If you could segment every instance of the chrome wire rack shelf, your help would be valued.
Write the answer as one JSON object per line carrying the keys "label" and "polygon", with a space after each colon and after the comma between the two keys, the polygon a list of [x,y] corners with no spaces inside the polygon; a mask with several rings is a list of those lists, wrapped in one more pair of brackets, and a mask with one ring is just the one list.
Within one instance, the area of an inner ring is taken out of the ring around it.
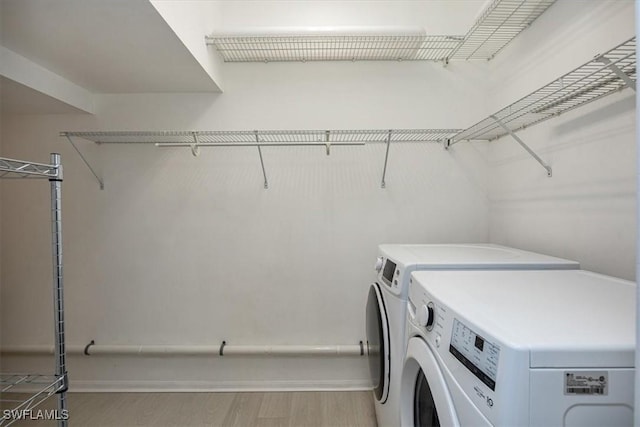
{"label": "chrome wire rack shelf", "polygon": [[385,187],[385,180],[388,157],[391,143],[417,143],[422,142],[443,143],[457,133],[460,129],[376,129],[374,130],[265,130],[243,131],[133,131],[61,132],[60,136],[65,137],[73,146],[99,183],[101,189],[105,188],[103,182],[75,144],[72,138],[80,138],[100,144],[153,144],[158,147],[173,148],[189,148],[194,156],[198,156],[202,147],[257,147],[264,178],[264,189],[268,188],[268,184],[262,149],[264,147],[305,146],[318,146],[325,147],[328,156],[332,147],[348,145],[363,145],[371,143],[386,143],[386,149],[384,167],[381,186]]}
{"label": "chrome wire rack shelf", "polygon": [[[29,411],[54,394],[58,396],[58,425],[62,427],[68,425],[65,417],[66,407],[66,393],[68,386],[66,366],[66,359],[63,284],[62,241],[62,227],[61,210],[62,206],[61,185],[63,178],[63,171],[59,154],[51,153],[51,164],[37,163],[5,158],[0,158],[0,178],[41,178],[49,180],[51,192],[51,215],[53,274],[54,349],[55,365],[55,375],[23,374],[0,374],[0,406],[3,411],[3,416],[0,420],[0,426],[9,425],[28,415]],[[4,412],[6,410],[10,411],[8,415]],[[23,394],[27,394],[26,399]]]}
{"label": "chrome wire rack shelf", "polygon": [[[8,426],[19,420],[21,416],[27,416],[31,410],[47,399],[65,388],[65,376],[30,374],[0,374],[0,408],[2,408],[4,414],[8,410],[12,416],[0,418],[0,426]],[[24,394],[29,396],[23,399]]]}
{"label": "chrome wire rack shelf", "polygon": [[4,158],[0,158],[0,178],[37,178],[44,179],[56,178],[60,171],[59,167],[55,165],[51,165]]}
{"label": "chrome wire rack shelf", "polygon": [[518,35],[529,26],[557,0],[494,0],[485,10],[475,23],[459,45],[455,47],[448,57],[453,60],[490,60]]}
{"label": "chrome wire rack shelf", "polygon": [[521,32],[552,5],[556,0],[494,0],[483,12],[466,35],[386,34],[351,34],[347,32],[339,35],[331,34],[263,34],[248,34],[242,35],[220,34],[205,36],[206,43],[215,47],[225,62],[296,62],[321,61],[435,61],[491,59]]}
{"label": "chrome wire rack shelf", "polygon": [[509,134],[546,168],[551,177],[551,169],[516,136],[515,132],[549,119],[628,87],[635,91],[636,81],[636,41],[634,37],[568,73],[551,83],[535,91],[457,134],[446,144],[449,146],[464,140],[494,140]]}

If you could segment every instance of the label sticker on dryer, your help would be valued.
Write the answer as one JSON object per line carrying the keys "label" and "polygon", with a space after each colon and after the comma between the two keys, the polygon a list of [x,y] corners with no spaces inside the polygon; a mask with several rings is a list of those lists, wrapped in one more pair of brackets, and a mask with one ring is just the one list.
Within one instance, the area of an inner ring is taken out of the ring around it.
{"label": "label sticker on dryer", "polygon": [[564,388],[564,395],[608,395],[608,371],[565,371]]}

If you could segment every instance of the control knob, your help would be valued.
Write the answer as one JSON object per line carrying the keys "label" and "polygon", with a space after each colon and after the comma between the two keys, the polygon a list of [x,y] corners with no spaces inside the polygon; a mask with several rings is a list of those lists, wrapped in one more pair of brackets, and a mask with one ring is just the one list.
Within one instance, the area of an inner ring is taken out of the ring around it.
{"label": "control knob", "polygon": [[426,305],[421,305],[417,310],[416,315],[416,319],[419,326],[424,327],[428,330],[431,330],[433,327],[435,316],[434,307],[432,301]]}
{"label": "control knob", "polygon": [[382,257],[378,257],[376,261],[375,268],[376,271],[379,272],[380,272],[383,266],[384,260],[384,258]]}

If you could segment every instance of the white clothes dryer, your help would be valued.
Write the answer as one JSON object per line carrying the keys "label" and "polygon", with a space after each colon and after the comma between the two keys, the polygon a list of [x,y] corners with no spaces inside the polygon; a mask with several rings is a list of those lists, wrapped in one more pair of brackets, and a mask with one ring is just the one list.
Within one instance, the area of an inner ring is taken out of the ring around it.
{"label": "white clothes dryer", "polygon": [[628,426],[633,424],[635,321],[635,283],[580,270],[568,271],[446,271],[413,273],[409,291],[407,318],[407,348],[401,383],[401,426]]}
{"label": "white clothes dryer", "polygon": [[447,244],[415,245],[386,244],[379,246],[379,256],[376,264],[377,280],[370,287],[367,303],[366,323],[369,364],[374,392],[375,407],[378,424],[382,426],[398,426],[400,422],[400,380],[404,358],[405,338],[406,306],[410,274],[417,270],[479,270],[504,269],[511,270],[534,269],[580,269],[577,262],[492,244]]}

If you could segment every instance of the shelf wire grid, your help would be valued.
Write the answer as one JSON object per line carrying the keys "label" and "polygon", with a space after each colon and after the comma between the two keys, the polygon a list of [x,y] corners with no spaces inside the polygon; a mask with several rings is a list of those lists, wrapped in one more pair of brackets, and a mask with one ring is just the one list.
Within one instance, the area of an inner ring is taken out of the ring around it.
{"label": "shelf wire grid", "polygon": [[[509,133],[497,123],[496,118],[506,125],[514,132],[556,116],[625,88],[627,84],[610,67],[615,66],[635,82],[636,78],[636,41],[634,37],[602,55],[598,55],[594,59],[570,72],[549,84],[524,97],[454,136],[451,141],[456,142],[463,140],[491,140],[499,138]],[[610,63],[603,62],[603,58],[610,61]]]}
{"label": "shelf wire grid", "polygon": [[0,178],[44,178],[49,179],[58,177],[59,170],[58,166],[39,163],[28,162],[24,161],[6,158],[0,158]]}
{"label": "shelf wire grid", "polygon": [[461,42],[453,50],[449,58],[455,60],[475,60],[479,59],[490,60],[552,5],[557,0],[494,0],[485,10],[477,20]]}
{"label": "shelf wire grid", "polygon": [[[457,133],[460,129],[395,129],[387,130],[378,129],[374,130],[267,130],[245,131],[130,131],[72,132],[63,132],[61,136],[78,137],[100,144],[184,144],[185,146],[211,143],[246,144],[252,144],[269,143],[277,146],[278,144],[313,143],[325,144],[330,143],[386,143],[389,137],[391,142],[439,142]],[[198,143],[195,142],[194,135],[197,136]]]}
{"label": "shelf wire grid", "polygon": [[429,35],[369,35],[365,36],[347,35],[331,36],[321,35],[284,35],[280,36],[206,36],[207,44],[215,46],[225,62],[296,62],[319,61],[413,61],[417,60],[440,61],[446,59],[450,54],[462,41],[463,36]]}
{"label": "shelf wire grid", "polygon": [[[3,411],[7,410],[11,411],[14,416],[6,418],[0,416],[0,426],[8,426],[19,420],[19,415],[36,407],[45,400],[65,388],[64,376],[32,374],[10,374],[0,374],[0,407]],[[30,397],[24,398],[23,394],[28,394]],[[19,397],[12,396],[19,393]]]}
{"label": "shelf wire grid", "polygon": [[489,59],[493,57],[551,6],[557,0],[494,0],[482,13],[466,35],[411,35],[407,34],[387,35],[311,35],[307,34],[289,35],[211,35],[205,37],[206,43],[215,47],[225,62],[288,62],[333,61],[436,61]]}

